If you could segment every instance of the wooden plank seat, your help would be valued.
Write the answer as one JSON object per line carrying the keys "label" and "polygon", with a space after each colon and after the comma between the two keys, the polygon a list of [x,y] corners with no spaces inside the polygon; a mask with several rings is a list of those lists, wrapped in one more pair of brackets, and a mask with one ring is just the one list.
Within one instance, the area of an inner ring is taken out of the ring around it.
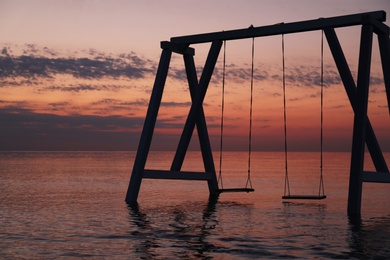
{"label": "wooden plank seat", "polygon": [[249,193],[250,192],[254,192],[254,189],[252,188],[228,188],[226,189],[218,189],[219,194],[220,193],[227,192],[245,192]]}
{"label": "wooden plank seat", "polygon": [[286,196],[282,196],[282,199],[298,199],[315,200],[321,200],[326,198],[326,196],[324,195],[284,195]]}

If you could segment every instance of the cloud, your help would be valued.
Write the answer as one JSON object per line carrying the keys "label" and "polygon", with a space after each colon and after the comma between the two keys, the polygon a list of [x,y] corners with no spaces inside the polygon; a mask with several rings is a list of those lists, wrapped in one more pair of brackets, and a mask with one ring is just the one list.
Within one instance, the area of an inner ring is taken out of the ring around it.
{"label": "cloud", "polygon": [[187,81],[187,78],[185,69],[179,69],[173,68],[171,69],[170,67],[169,76],[170,77],[171,77],[177,80],[183,81]]}
{"label": "cloud", "polygon": [[24,49],[23,52],[25,54],[32,53],[36,54],[40,52],[40,51],[39,47],[35,44],[27,44],[25,45],[27,48],[28,49]]}
{"label": "cloud", "polygon": [[[300,65],[292,68],[287,69],[285,74],[286,80],[286,84],[298,87],[305,87],[312,88],[321,86],[321,77],[320,68],[315,66],[304,66]],[[340,77],[338,73],[330,68],[324,71],[323,80],[323,86],[328,87],[332,85],[336,85],[341,83]]]}
{"label": "cloud", "polygon": [[345,105],[338,105],[330,107],[332,109],[342,109],[348,107]]}
{"label": "cloud", "polygon": [[54,50],[47,48],[49,47],[44,47],[43,50],[44,53],[49,55],[52,56],[56,56],[59,54]]}
{"label": "cloud", "polygon": [[[293,65],[286,69],[285,76],[286,80],[286,84],[291,86],[311,88],[321,86],[321,80],[320,69],[318,66],[314,66],[310,65]],[[274,65],[260,63],[255,65],[253,76],[254,82],[271,81],[282,81],[282,72],[279,65],[274,66]],[[227,83],[231,82],[238,83],[250,82],[251,74],[251,67],[246,64],[242,66],[232,63],[227,65],[226,66],[225,79]],[[334,65],[326,64],[324,67],[324,75],[323,79],[324,87],[341,84],[341,80],[337,70],[335,70]],[[213,76],[214,83],[221,83],[222,79],[222,69],[216,66]],[[376,84],[383,84],[383,79],[376,77],[372,77],[372,81]],[[186,76],[184,70],[180,73],[175,74]]]}
{"label": "cloud", "polygon": [[52,107],[55,110],[60,110],[64,108],[65,106],[65,108],[70,106],[71,104],[68,102],[55,102],[51,103],[48,103],[48,105]]}
{"label": "cloud", "polygon": [[299,101],[303,99],[301,98],[292,98],[287,100],[294,102],[295,101]]}
{"label": "cloud", "polygon": [[161,106],[166,107],[191,107],[192,103],[193,102],[161,102]]}
{"label": "cloud", "polygon": [[124,115],[128,117],[133,117],[136,111],[142,111],[142,115],[144,115],[143,111],[147,108],[149,100],[143,98],[127,101],[125,100],[111,99],[103,99],[83,104],[72,103],[72,100],[68,100],[55,102],[51,102],[44,104],[39,104],[26,101],[14,101],[0,100],[0,111],[11,111],[10,114],[18,114],[18,111],[30,111],[31,114],[34,111],[39,111],[36,113],[51,113],[65,115],[73,115],[81,113],[88,114],[92,114],[101,116],[117,114]]}
{"label": "cloud", "polygon": [[[76,78],[85,79],[100,79],[104,77],[118,78],[123,77],[130,79],[137,79],[149,77],[154,77],[157,61],[153,61],[145,58],[134,52],[115,54],[103,52],[92,48],[72,53],[68,52],[64,54],[59,50],[54,50],[47,47],[40,47],[34,44],[26,44],[20,55],[12,54],[18,52],[11,49],[16,47],[6,46],[2,48],[0,58],[0,80],[5,81],[5,79],[12,78],[12,80],[6,81],[8,86],[14,86],[27,83],[39,77],[48,78],[52,78],[59,74],[63,74],[70,75]],[[303,65],[299,64],[296,65],[292,64],[286,68],[286,84],[298,87],[307,87],[311,88],[320,86],[321,82],[320,67],[307,64]],[[280,64],[274,65],[257,63],[255,66],[253,75],[255,82],[271,80],[276,81],[281,81],[281,71]],[[251,67],[247,64],[239,65],[232,63],[226,65],[226,79],[228,82],[241,83],[250,81],[251,73]],[[324,64],[324,87],[341,84],[340,76],[333,63]],[[187,82],[185,68],[170,65],[169,76],[176,80]],[[213,84],[221,84],[222,80],[222,70],[221,66],[217,66],[211,79]],[[371,86],[383,85],[383,77],[379,75],[371,75]],[[86,85],[72,88],[74,91],[99,90],[97,87]],[[198,78],[202,74],[203,67],[197,67]],[[67,91],[59,87],[52,87],[53,90]],[[24,82],[17,81],[18,76],[24,78]],[[72,91],[71,87],[68,91]]]}
{"label": "cloud", "polygon": [[[242,83],[248,81],[249,83],[251,76],[251,68],[246,64],[239,66],[233,63],[231,63],[226,65],[225,72],[225,80],[230,81],[236,83]],[[268,70],[269,70],[269,65],[262,64],[255,66],[253,76],[254,81],[260,81],[269,80],[270,78]],[[223,69],[216,66],[213,76],[215,81],[221,82],[223,77]]]}
{"label": "cloud", "polygon": [[[32,83],[39,78],[53,78],[58,74],[70,75],[80,79],[100,79],[104,77],[108,77],[117,79],[122,77],[130,79],[153,78],[157,62],[142,57],[134,52],[117,54],[107,53],[93,49],[84,50],[67,54],[45,47],[41,48],[33,44],[26,44],[21,55],[16,55],[10,46],[3,47],[0,57],[0,81],[7,84],[0,85],[15,86]],[[320,66],[293,64],[286,68],[286,85],[311,88],[321,86]],[[262,64],[260,63],[255,65],[253,78],[255,82],[268,81],[281,81],[281,69],[279,65]],[[247,63],[241,66],[232,63],[226,65],[226,81],[237,83],[249,82],[251,77],[251,68]],[[57,91],[100,91],[113,86],[94,86],[85,84],[78,86],[53,86],[40,90]],[[333,64],[324,64],[324,87],[341,84],[340,75]],[[185,68],[170,65],[169,76],[176,80],[187,82]],[[212,77],[212,84],[222,84],[222,66],[217,66]],[[383,85],[383,78],[379,75],[371,75],[371,85]],[[197,75],[201,76],[203,67],[197,67]],[[22,77],[23,81],[17,78]]]}
{"label": "cloud", "polygon": [[[93,115],[60,115],[44,113],[37,113],[30,109],[26,108],[22,108],[16,103],[0,109],[0,129],[2,136],[0,143],[0,150],[112,150],[136,150],[144,121],[144,117],[134,116],[127,117],[116,115],[107,116]],[[156,132],[160,129],[176,129],[181,130],[183,126],[182,118],[170,118],[158,120],[156,127]],[[167,146],[172,148],[172,143],[177,144],[178,134],[168,133],[159,134],[154,137],[154,141],[163,148]],[[53,108],[60,109],[64,106],[69,106],[67,102],[49,103]],[[122,102],[119,100],[112,99],[101,100],[101,103],[117,104]],[[139,103],[145,103],[145,100],[138,100]]]}
{"label": "cloud", "polygon": [[38,89],[37,91],[40,92],[54,91],[67,92],[73,92],[77,93],[87,91],[101,91],[118,92],[123,89],[129,89],[133,88],[133,86],[121,85],[93,85],[85,84],[75,85],[69,84],[71,85],[60,85],[44,87]]}
{"label": "cloud", "polygon": [[[120,143],[128,142],[128,149],[135,148],[135,144],[138,140],[139,130],[143,124],[144,118],[138,117],[128,118],[121,116],[102,116],[80,115],[65,116],[50,114],[43,114],[35,113],[30,110],[16,107],[8,107],[0,109],[0,116],[1,120],[0,127],[2,134],[2,138],[0,142],[0,150],[43,149],[73,149],[77,150],[102,149],[120,149],[125,146]],[[60,107],[67,104],[56,103],[51,103],[55,107]]]}
{"label": "cloud", "polygon": [[4,47],[1,52],[1,54],[5,56],[9,56],[8,52],[6,47]]}
{"label": "cloud", "polygon": [[[251,75],[251,69],[247,65],[243,65],[246,67],[240,67],[232,63],[227,65],[226,64],[225,77],[226,81],[231,81],[235,83],[242,83],[249,80]],[[185,69],[170,68],[169,76],[175,79],[182,81],[187,81],[187,78]],[[213,84],[217,84],[222,82],[223,74],[223,70],[219,67],[215,67],[213,73],[211,80]],[[269,79],[268,71],[264,69],[262,70],[255,68],[254,73],[254,80],[261,81]],[[198,78],[200,77],[203,71],[203,67],[196,67]]]}
{"label": "cloud", "polygon": [[[307,66],[300,65],[287,69],[286,74],[286,84],[301,87],[307,87],[312,88],[321,86],[321,75],[320,68],[315,66],[306,65]],[[324,65],[323,86],[325,87],[329,87],[333,85],[337,85],[342,84],[341,78],[338,71],[334,69],[334,66],[329,64]],[[379,86],[384,84],[383,77],[377,74],[370,74],[370,86]],[[355,82],[356,85],[356,79]]]}
{"label": "cloud", "polygon": [[155,64],[151,61],[138,56],[134,52],[127,54],[113,55],[91,49],[86,57],[59,57],[56,52],[45,47],[41,50],[35,45],[28,44],[22,55],[9,55],[8,49],[4,47],[1,53],[0,60],[0,78],[16,77],[31,78],[35,78],[39,77],[48,78],[55,77],[56,74],[67,74],[77,78],[92,79],[107,77],[117,78],[121,77],[132,78],[143,78],[153,73]]}
{"label": "cloud", "polygon": [[32,79],[10,79],[12,78],[5,79],[1,79],[0,77],[0,88],[11,87],[16,87],[29,85],[27,86],[36,86],[41,84],[36,80]]}
{"label": "cloud", "polygon": [[111,105],[130,106],[147,106],[149,102],[147,99],[138,99],[134,101],[124,101],[116,99],[101,99],[101,100],[94,102],[91,103],[91,105]]}

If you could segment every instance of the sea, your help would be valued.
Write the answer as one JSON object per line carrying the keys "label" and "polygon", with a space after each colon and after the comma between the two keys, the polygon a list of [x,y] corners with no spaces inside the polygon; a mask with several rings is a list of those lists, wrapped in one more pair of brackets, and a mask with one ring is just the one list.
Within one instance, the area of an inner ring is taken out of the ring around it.
{"label": "sea", "polygon": [[[324,152],[323,157],[323,177],[326,200],[283,200],[285,173],[284,152],[252,152],[251,157],[250,179],[255,192],[223,193],[217,198],[209,198],[207,183],[203,181],[190,181],[143,179],[137,205],[131,207],[124,202],[136,152],[42,152],[0,152],[0,259],[72,259],[76,258],[95,259],[295,259],[390,259],[390,184],[363,183],[361,218],[348,218],[347,205],[350,159],[350,153],[336,152]],[[320,154],[316,152],[290,152],[288,156],[288,173],[291,194],[311,195],[318,193],[320,174]],[[230,152],[223,152],[221,172],[223,188],[244,188],[248,179],[248,154],[244,152]],[[154,151],[149,154],[146,168],[168,170],[172,160],[174,152]],[[192,151],[186,154],[183,170],[202,171],[203,167],[200,152]],[[374,170],[371,161],[367,154],[364,170]],[[219,155],[215,154],[216,171],[219,175]],[[385,153],[386,161],[390,163],[390,153]]]}

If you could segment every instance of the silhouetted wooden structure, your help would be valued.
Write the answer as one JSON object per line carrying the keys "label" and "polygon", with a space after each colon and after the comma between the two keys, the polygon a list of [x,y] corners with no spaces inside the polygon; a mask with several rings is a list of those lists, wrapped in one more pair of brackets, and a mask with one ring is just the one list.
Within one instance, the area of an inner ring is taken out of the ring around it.
{"label": "silhouetted wooden structure", "polygon": [[[371,58],[373,33],[377,35],[378,39],[388,105],[390,100],[390,50],[389,27],[383,23],[386,19],[386,13],[382,11],[372,12],[291,23],[284,23],[273,25],[210,33],[178,37],[174,37],[169,41],[161,42],[162,52],[136,156],[126,198],[126,202],[130,204],[136,204],[143,178],[163,179],[196,180],[207,181],[210,195],[216,195],[220,193],[210,143],[203,107],[203,103],[212,74],[220,52],[223,41],[304,32],[318,30],[323,30],[341,78],[354,113],[354,118],[348,203],[348,215],[360,215],[361,208],[362,182],[390,182],[390,174],[382,152],[367,114]],[[170,170],[147,170],[145,167],[152,139],[170,62],[172,51],[183,56],[192,103]],[[361,34],[357,83],[355,83],[336,34],[335,28],[352,26],[361,25]],[[192,136],[196,125],[200,144],[205,172],[187,172],[181,171],[182,164]],[[208,42],[212,43],[202,73],[198,81],[193,57],[196,52],[189,45]],[[365,146],[366,144],[377,172],[364,172],[364,158]]]}

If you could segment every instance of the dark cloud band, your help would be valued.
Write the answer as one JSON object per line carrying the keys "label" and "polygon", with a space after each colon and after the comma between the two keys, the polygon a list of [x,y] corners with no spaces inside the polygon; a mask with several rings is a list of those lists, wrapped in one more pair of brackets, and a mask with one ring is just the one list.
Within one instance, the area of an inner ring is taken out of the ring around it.
{"label": "dark cloud band", "polygon": [[105,77],[110,77],[117,78],[121,77],[132,78],[144,78],[154,71],[154,63],[149,60],[139,57],[134,53],[126,54],[122,54],[115,56],[108,55],[100,52],[98,56],[78,58],[70,57],[54,57],[52,52],[50,57],[46,57],[47,53],[43,51],[37,55],[37,46],[33,49],[30,48],[28,52],[24,50],[24,54],[19,56],[10,55],[8,48],[3,48],[0,58],[0,78],[14,77],[33,78],[41,77],[46,78],[55,77],[56,74],[66,74],[71,75],[77,78],[93,79]]}

